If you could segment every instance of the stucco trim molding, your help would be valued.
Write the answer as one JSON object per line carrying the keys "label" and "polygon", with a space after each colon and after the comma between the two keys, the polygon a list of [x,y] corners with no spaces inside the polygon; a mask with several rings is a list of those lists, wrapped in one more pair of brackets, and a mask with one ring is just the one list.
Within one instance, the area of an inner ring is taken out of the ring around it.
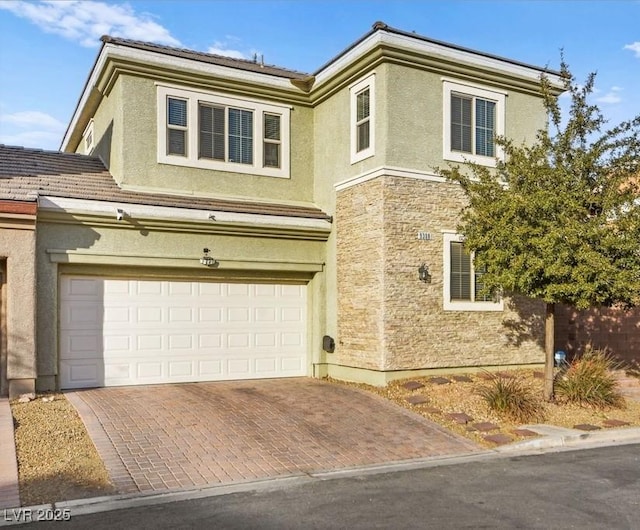
{"label": "stucco trim molding", "polygon": [[116,254],[85,251],[58,249],[47,249],[46,251],[52,263],[71,264],[150,267],[188,268],[204,270],[242,270],[265,271],[320,272],[324,269],[324,263],[316,261],[287,261],[258,259],[246,260],[220,257],[216,256],[216,251],[212,252],[212,257],[216,258],[216,263],[213,267],[200,264],[200,255],[185,256]]}
{"label": "stucco trim molding", "polygon": [[386,176],[415,179],[441,183],[446,183],[448,179],[430,172],[406,168],[387,166],[382,166],[362,173],[339,182],[333,185],[336,191],[341,191],[361,183],[381,177]]}
{"label": "stucco trim molding", "polygon": [[35,230],[36,216],[28,214],[17,214],[0,212],[0,228],[5,229],[30,230]]}
{"label": "stucco trim molding", "polygon": [[[220,211],[146,205],[54,197],[40,197],[41,220],[63,223],[83,223],[127,229],[162,229],[176,231],[250,235],[315,240],[326,240],[331,231],[331,222],[325,219],[307,218],[282,215],[274,215]],[[118,209],[122,212],[119,218]]]}

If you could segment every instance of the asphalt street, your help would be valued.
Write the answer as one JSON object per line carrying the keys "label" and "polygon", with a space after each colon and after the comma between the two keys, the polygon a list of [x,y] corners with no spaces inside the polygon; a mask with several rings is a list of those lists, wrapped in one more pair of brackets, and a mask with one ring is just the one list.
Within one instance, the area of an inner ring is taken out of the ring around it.
{"label": "asphalt street", "polygon": [[619,446],[530,456],[507,457],[461,464],[327,480],[311,480],[293,486],[239,493],[123,510],[75,516],[71,510],[69,521],[25,524],[21,528],[93,529],[122,528],[133,529],[154,528],[294,529],[333,528],[357,529],[388,528],[525,528],[640,529],[640,445]]}

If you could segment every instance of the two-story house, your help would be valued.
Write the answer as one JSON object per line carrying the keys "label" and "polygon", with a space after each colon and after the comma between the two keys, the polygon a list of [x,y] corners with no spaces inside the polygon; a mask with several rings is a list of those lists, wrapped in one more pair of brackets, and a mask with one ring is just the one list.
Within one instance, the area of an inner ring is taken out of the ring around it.
{"label": "two-story house", "polygon": [[[480,297],[481,276],[455,230],[464,201],[460,188],[438,176],[436,167],[469,161],[493,167],[500,155],[493,138],[502,134],[521,142],[531,141],[546,119],[538,87],[543,71],[560,90],[559,73],[418,36],[376,22],[371,31],[311,75],[248,61],[106,36],[57,154],[3,147],[0,166],[0,199],[19,188],[37,203],[34,260],[37,296],[15,312],[33,306],[37,323],[36,342],[4,346],[7,379],[13,394],[36,385],[41,389],[292,376],[334,377],[377,384],[430,370],[543,363],[541,307],[528,299]],[[6,292],[20,280],[8,274]]]}

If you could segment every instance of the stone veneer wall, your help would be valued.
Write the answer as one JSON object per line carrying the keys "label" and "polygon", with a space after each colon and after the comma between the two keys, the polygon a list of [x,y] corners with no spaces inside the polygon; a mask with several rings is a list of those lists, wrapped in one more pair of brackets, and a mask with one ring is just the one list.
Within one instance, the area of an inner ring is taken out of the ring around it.
{"label": "stone veneer wall", "polygon": [[[388,371],[398,370],[544,363],[543,342],[543,306],[540,302],[519,298],[505,298],[504,311],[444,311],[443,306],[443,231],[455,231],[464,199],[462,190],[454,184],[398,177],[381,177],[338,192],[336,216],[337,236],[339,334],[335,361],[342,365]],[[429,285],[418,281],[418,268],[423,261],[429,266],[433,281]],[[431,233],[431,241],[418,240],[418,231]]]}
{"label": "stone veneer wall", "polygon": [[383,221],[384,216],[383,179],[377,179],[364,185],[355,186],[338,193],[336,222],[337,238],[337,249],[338,333],[336,348],[331,360],[335,364],[378,370],[384,370],[383,324],[384,320],[383,298],[384,294],[384,244]]}

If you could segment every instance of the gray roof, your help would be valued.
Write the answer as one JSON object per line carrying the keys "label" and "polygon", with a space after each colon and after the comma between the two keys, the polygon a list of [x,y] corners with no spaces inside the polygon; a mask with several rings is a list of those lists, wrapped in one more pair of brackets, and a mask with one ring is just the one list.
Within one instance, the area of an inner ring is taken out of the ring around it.
{"label": "gray roof", "polygon": [[122,190],[99,158],[77,154],[0,145],[0,200],[36,201],[39,196],[48,196],[123,203],[242,213],[291,216],[303,218],[330,219],[328,215],[315,207],[296,206],[284,204],[202,198],[198,197],[158,194]]}
{"label": "gray roof", "polygon": [[105,35],[100,38],[105,43],[110,43],[137,49],[159,53],[166,55],[194,60],[201,62],[250,71],[292,79],[301,79],[307,77],[308,74],[272,65],[266,65],[261,62],[234,58],[186,49],[173,47],[147,42],[121,38]]}

